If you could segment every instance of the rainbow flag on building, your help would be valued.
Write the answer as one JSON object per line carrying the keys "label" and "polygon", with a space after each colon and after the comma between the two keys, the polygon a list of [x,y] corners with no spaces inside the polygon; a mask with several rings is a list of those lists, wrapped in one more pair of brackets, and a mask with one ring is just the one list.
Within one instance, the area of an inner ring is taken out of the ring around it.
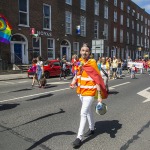
{"label": "rainbow flag on building", "polygon": [[1,14],[0,15],[0,42],[2,42],[8,44],[10,43],[11,37],[11,32],[12,28],[6,18]]}

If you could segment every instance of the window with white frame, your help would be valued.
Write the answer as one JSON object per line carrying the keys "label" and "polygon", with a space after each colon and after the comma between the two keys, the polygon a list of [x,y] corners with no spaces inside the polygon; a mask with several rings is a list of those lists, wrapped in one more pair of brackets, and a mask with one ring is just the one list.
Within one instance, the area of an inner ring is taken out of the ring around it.
{"label": "window with white frame", "polygon": [[148,38],[147,41],[147,48],[150,48],[150,42]]}
{"label": "window with white frame", "polygon": [[108,19],[108,6],[104,5],[104,18],[107,19]]}
{"label": "window with white frame", "polygon": [[148,36],[150,36],[150,29],[148,29]]}
{"label": "window with white frame", "polygon": [[130,6],[127,6],[127,13],[130,13]]}
{"label": "window with white frame", "polygon": [[143,25],[141,25],[141,33],[143,33]]}
{"label": "window with white frame", "polygon": [[147,38],[145,38],[144,41],[144,47],[147,48]]}
{"label": "window with white frame", "polygon": [[143,15],[141,15],[141,21],[143,21]]}
{"label": "window with white frame", "polygon": [[117,22],[117,11],[114,11],[114,22]]}
{"label": "window with white frame", "polygon": [[40,41],[40,37],[37,41],[37,38],[33,37],[32,40],[33,54],[34,59],[35,58],[41,55],[40,48],[41,48],[40,43],[41,45]]}
{"label": "window with white frame", "polygon": [[141,46],[143,46],[143,37],[141,37]]}
{"label": "window with white frame", "polygon": [[28,26],[29,26],[29,0],[19,0],[19,25]]}
{"label": "window with white frame", "polygon": [[132,11],[132,16],[134,16],[135,12],[134,8]]}
{"label": "window with white frame", "polygon": [[66,0],[66,4],[72,5],[72,0]]}
{"label": "window with white frame", "polygon": [[129,32],[127,32],[127,44],[129,44],[129,40],[130,40],[129,36]]}
{"label": "window with white frame", "polygon": [[94,8],[95,15],[99,16],[99,1],[97,0],[94,1],[95,9]]}
{"label": "window with white frame", "polygon": [[120,29],[120,43],[123,43],[123,31],[124,30]]}
{"label": "window with white frame", "polygon": [[117,28],[114,28],[114,42],[117,42]]}
{"label": "window with white frame", "polygon": [[147,18],[145,18],[145,24],[147,24]]}
{"label": "window with white frame", "polygon": [[72,34],[72,13],[68,11],[66,11],[65,14],[65,30],[66,34]]}
{"label": "window with white frame", "polygon": [[132,19],[132,29],[134,29],[134,21]]}
{"label": "window with white frame", "polygon": [[139,36],[137,36],[137,46],[140,46]]}
{"label": "window with white frame", "polygon": [[139,31],[139,23],[137,23],[137,31]]}
{"label": "window with white frame", "polygon": [[55,57],[55,44],[54,39],[48,38],[47,41],[47,54],[48,52],[47,56],[48,54],[48,59],[54,59]]}
{"label": "window with white frame", "polygon": [[99,37],[99,21],[94,21],[94,38],[98,39]]}
{"label": "window with white frame", "polygon": [[83,16],[80,17],[80,22],[81,34],[80,35],[85,37],[86,35],[86,18]]}
{"label": "window with white frame", "polygon": [[46,4],[43,4],[43,28],[49,30],[51,30],[51,6]]}
{"label": "window with white frame", "polygon": [[121,10],[125,9],[124,8],[124,3],[125,2],[121,1]]}
{"label": "window with white frame", "polygon": [[121,15],[120,18],[120,24],[123,25],[123,15]]}
{"label": "window with white frame", "polygon": [[140,15],[141,14],[137,13],[137,19],[140,19]]}
{"label": "window with white frame", "polygon": [[145,35],[147,35],[147,28],[145,28]]}
{"label": "window with white frame", "polygon": [[148,20],[148,26],[150,26],[150,20]]}
{"label": "window with white frame", "polygon": [[73,53],[79,55],[79,42],[73,42]]}
{"label": "window with white frame", "polygon": [[80,0],[80,7],[82,10],[86,10],[86,0]]}
{"label": "window with white frame", "polygon": [[132,34],[132,45],[134,45],[134,34]]}
{"label": "window with white frame", "polygon": [[127,17],[127,27],[130,27],[129,17],[128,19]]}
{"label": "window with white frame", "polygon": [[103,34],[106,40],[108,40],[108,24],[105,23],[104,26],[104,33]]}
{"label": "window with white frame", "polygon": [[117,6],[117,0],[114,0],[114,6]]}

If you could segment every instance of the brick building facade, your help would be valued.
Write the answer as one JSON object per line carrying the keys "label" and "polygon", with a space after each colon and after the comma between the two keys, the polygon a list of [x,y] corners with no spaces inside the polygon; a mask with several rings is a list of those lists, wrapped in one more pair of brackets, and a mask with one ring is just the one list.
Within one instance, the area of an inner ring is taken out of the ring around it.
{"label": "brick building facade", "polygon": [[[107,56],[111,57],[114,55],[123,59],[126,59],[129,54],[133,58],[143,57],[145,54],[150,54],[150,47],[149,43],[150,39],[150,15],[130,0],[122,1],[124,0],[38,0],[38,2],[34,0],[19,0],[15,1],[9,0],[0,1],[0,11],[8,20],[12,26],[12,36],[11,41],[9,45],[3,44],[5,43],[0,43],[1,57],[3,60],[7,60],[11,63],[16,63],[27,64],[31,63],[32,58],[36,57],[40,55],[45,59],[54,59],[58,57],[62,58],[63,55],[66,55],[68,60],[70,60],[73,53],[79,54],[80,47],[84,42],[88,42],[92,46],[92,40],[104,40],[104,44],[103,53],[98,52],[95,56]],[[31,29],[34,32],[31,35]]]}

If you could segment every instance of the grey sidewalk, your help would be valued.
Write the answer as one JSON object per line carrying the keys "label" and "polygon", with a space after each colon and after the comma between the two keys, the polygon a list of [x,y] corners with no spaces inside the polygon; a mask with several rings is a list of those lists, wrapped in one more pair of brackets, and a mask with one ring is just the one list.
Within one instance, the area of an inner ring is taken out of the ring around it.
{"label": "grey sidewalk", "polygon": [[23,79],[28,78],[27,73],[21,73],[17,74],[4,74],[0,75],[0,81],[12,80]]}

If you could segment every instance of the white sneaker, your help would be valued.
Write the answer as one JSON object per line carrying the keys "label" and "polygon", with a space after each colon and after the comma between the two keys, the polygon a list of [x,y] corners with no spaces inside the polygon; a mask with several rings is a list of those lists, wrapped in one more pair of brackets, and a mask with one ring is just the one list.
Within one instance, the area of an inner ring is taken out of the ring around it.
{"label": "white sneaker", "polygon": [[68,80],[66,78],[63,80]]}

